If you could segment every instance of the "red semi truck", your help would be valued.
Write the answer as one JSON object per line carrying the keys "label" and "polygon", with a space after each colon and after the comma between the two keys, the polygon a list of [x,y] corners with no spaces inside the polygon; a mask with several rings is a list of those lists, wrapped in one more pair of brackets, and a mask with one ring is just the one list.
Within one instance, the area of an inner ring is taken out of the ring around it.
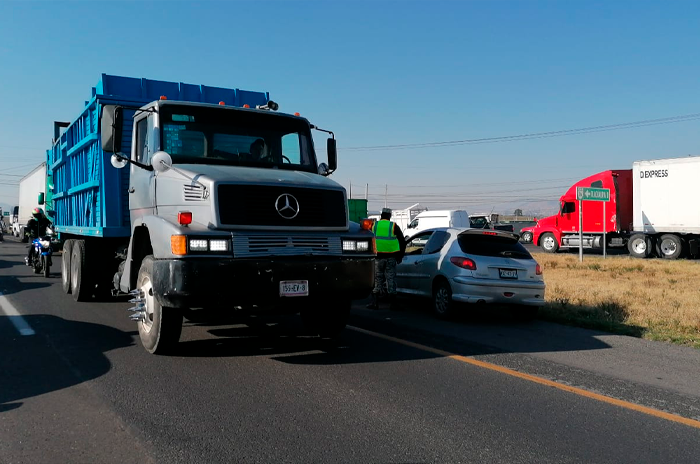
{"label": "red semi truck", "polygon": [[[668,259],[675,259],[686,255],[697,256],[700,242],[700,211],[693,200],[700,195],[700,156],[635,162],[632,169],[603,171],[583,179],[572,185],[560,199],[559,211],[557,215],[540,219],[535,226],[521,229],[521,241],[536,243],[546,252],[552,253],[562,249],[579,247],[579,203],[576,196],[578,186],[610,189],[610,200],[606,202],[598,201],[582,201],[583,224],[582,231],[584,248],[603,248],[604,234],[608,246],[626,246],[633,257],[644,258],[656,256]],[[605,203],[605,218],[602,210]]]}

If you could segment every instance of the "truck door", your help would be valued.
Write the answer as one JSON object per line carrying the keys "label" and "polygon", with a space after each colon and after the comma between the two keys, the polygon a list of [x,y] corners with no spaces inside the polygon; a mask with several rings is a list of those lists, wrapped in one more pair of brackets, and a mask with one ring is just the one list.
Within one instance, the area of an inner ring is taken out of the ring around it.
{"label": "truck door", "polygon": [[[154,213],[155,183],[155,171],[148,171],[131,164],[130,169],[129,198],[129,206],[132,222],[137,218]],[[132,151],[132,159],[144,164],[149,164],[151,155],[149,142],[152,131],[149,123],[150,119],[145,115],[136,122],[134,136],[133,135],[134,144]]]}
{"label": "truck door", "polygon": [[573,200],[562,200],[559,222],[559,228],[563,233],[570,232],[578,232],[578,217],[577,202]]}

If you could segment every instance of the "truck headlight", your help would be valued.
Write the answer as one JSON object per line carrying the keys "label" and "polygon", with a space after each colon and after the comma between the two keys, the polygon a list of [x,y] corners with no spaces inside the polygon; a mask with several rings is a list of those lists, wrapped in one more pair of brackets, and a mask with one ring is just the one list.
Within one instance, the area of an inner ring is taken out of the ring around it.
{"label": "truck headlight", "polygon": [[220,240],[216,239],[218,240],[210,240],[209,243],[209,250],[213,252],[228,251],[228,240]]}
{"label": "truck headlight", "polygon": [[208,249],[208,244],[207,240],[201,239],[190,239],[189,242],[189,247],[190,251],[207,251]]}
{"label": "truck headlight", "polygon": [[343,251],[348,252],[368,252],[370,249],[369,241],[365,240],[342,240],[342,247]]}

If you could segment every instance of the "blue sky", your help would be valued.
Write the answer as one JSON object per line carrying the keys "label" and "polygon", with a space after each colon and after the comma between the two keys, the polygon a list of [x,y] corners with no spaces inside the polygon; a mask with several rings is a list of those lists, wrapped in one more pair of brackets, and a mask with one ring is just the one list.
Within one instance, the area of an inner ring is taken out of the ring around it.
{"label": "blue sky", "polygon": [[[432,209],[443,207],[511,213],[517,207],[540,214],[575,181],[601,170],[630,168],[634,160],[700,155],[697,145],[700,120],[613,131],[500,143],[376,151],[351,149],[357,147],[449,141],[578,128],[700,113],[699,72],[700,2],[588,1],[520,1],[383,2],[379,1],[277,2],[64,2],[0,1],[0,205],[17,202],[17,179],[43,160],[53,133],[53,120],[74,120],[102,73],[271,92],[281,111],[301,113],[317,125],[334,131],[338,139],[340,168],[333,177],[360,198],[369,183],[370,209],[383,207],[386,189],[388,205],[398,209],[419,202]],[[316,137],[318,151],[324,152],[324,136]]]}

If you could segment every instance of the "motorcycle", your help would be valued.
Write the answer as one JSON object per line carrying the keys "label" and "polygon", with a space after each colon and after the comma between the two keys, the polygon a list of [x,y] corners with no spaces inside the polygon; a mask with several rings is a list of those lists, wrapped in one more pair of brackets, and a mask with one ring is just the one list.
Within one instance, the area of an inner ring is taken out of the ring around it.
{"label": "motorcycle", "polygon": [[48,278],[50,274],[50,268],[52,264],[52,240],[53,232],[51,228],[47,228],[45,237],[34,238],[31,243],[34,250],[32,254],[32,262],[27,264],[34,269],[33,270],[35,274],[40,274],[43,272],[44,277]]}

